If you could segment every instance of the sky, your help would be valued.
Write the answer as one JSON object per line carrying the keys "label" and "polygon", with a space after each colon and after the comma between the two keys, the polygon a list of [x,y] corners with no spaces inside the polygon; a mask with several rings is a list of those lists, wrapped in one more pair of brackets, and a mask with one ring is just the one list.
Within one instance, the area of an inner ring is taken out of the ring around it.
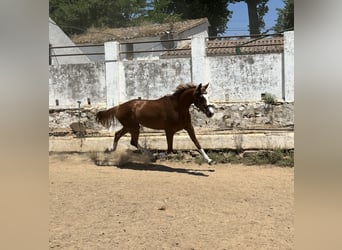
{"label": "sky", "polygon": [[[247,4],[244,2],[238,2],[240,3],[230,4],[228,7],[229,10],[233,11],[232,17],[228,21],[227,25],[229,28],[222,36],[249,35],[248,26],[248,15]],[[277,13],[276,8],[283,8],[284,4],[283,0],[269,0],[268,5],[267,3],[269,9],[267,13],[264,17],[265,29],[272,28],[276,22],[277,18]],[[273,34],[273,31],[268,32]]]}

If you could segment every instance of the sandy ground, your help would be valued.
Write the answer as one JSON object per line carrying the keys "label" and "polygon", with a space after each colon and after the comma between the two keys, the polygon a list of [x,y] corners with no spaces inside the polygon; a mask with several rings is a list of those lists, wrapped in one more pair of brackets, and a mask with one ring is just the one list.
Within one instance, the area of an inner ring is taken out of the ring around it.
{"label": "sandy ground", "polygon": [[220,164],[212,166],[168,161],[158,161],[150,164],[138,163],[128,163],[118,166],[96,166],[88,155],[68,154],[62,155],[49,155],[50,190],[49,206],[50,214],[49,249],[253,249],[294,249],[294,169],[268,166],[251,166]]}

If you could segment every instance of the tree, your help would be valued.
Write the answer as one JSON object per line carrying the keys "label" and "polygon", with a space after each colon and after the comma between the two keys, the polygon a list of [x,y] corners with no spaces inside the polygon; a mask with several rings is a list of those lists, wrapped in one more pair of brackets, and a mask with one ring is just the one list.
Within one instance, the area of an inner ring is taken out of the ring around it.
{"label": "tree", "polygon": [[202,18],[207,17],[210,23],[209,32],[209,36],[216,36],[224,32],[228,21],[231,16],[232,12],[227,9],[229,3],[235,1],[233,0],[137,0],[49,0],[49,4],[50,17],[69,35],[83,32],[88,28],[92,26],[97,27],[107,27],[112,28],[132,26],[147,22],[159,23],[172,22],[189,19]]}
{"label": "tree", "polygon": [[260,34],[262,29],[266,26],[263,20],[264,15],[268,12],[268,5],[267,7],[268,0],[233,0],[232,3],[237,2],[244,2],[247,4],[249,21],[249,31],[250,35]]}
{"label": "tree", "polygon": [[120,27],[128,27],[132,21],[140,16],[145,14],[146,0],[69,0],[49,0],[49,16],[69,35],[77,33],[81,33],[91,26],[98,27],[109,27],[113,28]]}
{"label": "tree", "polygon": [[228,20],[231,16],[232,12],[228,10],[228,6],[229,0],[214,0],[216,1],[208,0],[174,0],[175,8],[176,12],[182,14],[182,18],[187,19],[200,18],[207,17],[210,24],[209,29],[209,36],[216,36],[225,32]]}
{"label": "tree", "polygon": [[277,21],[274,27],[273,28],[275,32],[279,33],[284,31],[285,30],[289,30],[294,29],[294,0],[283,0],[284,4],[285,4],[283,9],[281,9],[277,8],[278,16]]}
{"label": "tree", "polygon": [[75,1],[67,1],[49,0],[49,14],[52,19],[59,25],[60,25],[67,34],[78,33],[82,32],[85,28],[89,26],[88,16],[89,14],[89,8],[87,5],[87,1],[83,0],[78,1],[76,5]]}
{"label": "tree", "polygon": [[150,0],[152,1],[147,1],[147,10],[148,8],[147,15],[142,19],[145,21],[156,23],[163,23],[174,22],[182,20],[181,14],[177,13],[175,13],[173,9],[171,7],[173,4],[172,0]]}
{"label": "tree", "polygon": [[160,23],[172,21],[176,21],[190,19],[202,18],[207,17],[210,24],[209,31],[209,36],[216,36],[221,33],[225,31],[228,20],[231,16],[231,11],[227,10],[228,3],[232,0],[214,0],[216,1],[208,0],[150,0],[149,3],[150,9],[146,18],[147,19],[153,22],[158,22]]}

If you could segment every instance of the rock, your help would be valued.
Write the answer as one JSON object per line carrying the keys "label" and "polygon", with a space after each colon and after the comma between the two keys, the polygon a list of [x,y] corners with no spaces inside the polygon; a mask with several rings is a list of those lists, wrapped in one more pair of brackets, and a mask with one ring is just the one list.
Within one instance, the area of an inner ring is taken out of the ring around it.
{"label": "rock", "polygon": [[70,123],[70,127],[75,134],[83,134],[83,136],[86,132],[85,125],[81,123],[75,122],[71,124]]}
{"label": "rock", "polygon": [[243,152],[242,155],[243,158],[247,157],[251,157],[257,155],[259,151],[259,150],[247,150]]}

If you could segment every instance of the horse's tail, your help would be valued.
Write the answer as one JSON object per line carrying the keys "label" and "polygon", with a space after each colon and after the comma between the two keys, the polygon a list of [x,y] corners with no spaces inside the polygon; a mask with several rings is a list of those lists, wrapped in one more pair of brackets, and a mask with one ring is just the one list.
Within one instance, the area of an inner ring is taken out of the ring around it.
{"label": "horse's tail", "polygon": [[115,118],[117,110],[117,106],[116,106],[106,110],[97,112],[96,117],[96,122],[97,122],[108,128],[112,125],[113,125]]}

